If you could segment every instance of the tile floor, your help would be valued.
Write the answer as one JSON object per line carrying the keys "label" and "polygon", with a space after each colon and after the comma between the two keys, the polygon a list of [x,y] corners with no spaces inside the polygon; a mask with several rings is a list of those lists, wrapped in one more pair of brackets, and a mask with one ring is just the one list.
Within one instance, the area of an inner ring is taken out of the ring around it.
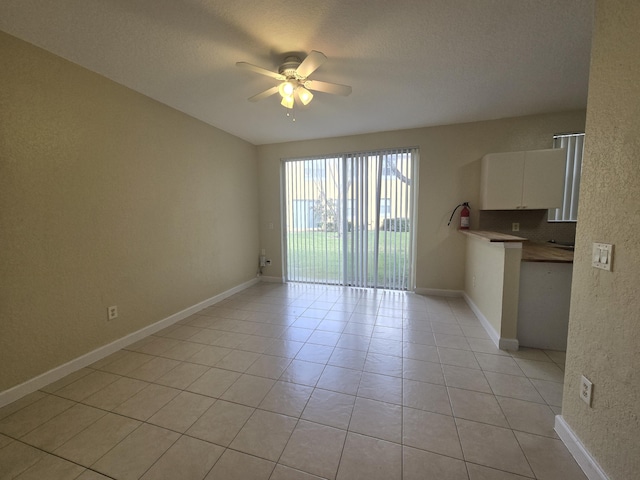
{"label": "tile floor", "polygon": [[0,409],[0,479],[110,479],[249,480],[366,479],[511,480],[527,478],[572,480],[586,478],[553,431],[554,417],[561,409],[564,353],[527,349],[512,353],[497,350],[463,300],[391,292],[297,284],[259,284],[42,389]]}

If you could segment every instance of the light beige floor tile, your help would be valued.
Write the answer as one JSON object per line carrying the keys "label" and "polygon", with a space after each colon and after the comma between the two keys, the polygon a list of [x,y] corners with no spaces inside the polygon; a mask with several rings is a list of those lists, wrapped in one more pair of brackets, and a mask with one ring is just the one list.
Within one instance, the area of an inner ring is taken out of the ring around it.
{"label": "light beige floor tile", "polygon": [[367,354],[366,351],[343,348],[336,347],[333,352],[328,362],[329,366],[330,365],[359,370],[363,369]]}
{"label": "light beige floor tile", "polygon": [[490,372],[485,372],[485,376],[489,383],[494,394],[498,396],[502,396],[540,403],[545,403],[544,400],[537,391],[529,379],[525,377],[508,375]]}
{"label": "light beige floor tile", "polygon": [[308,386],[286,382],[278,381],[272,388],[260,404],[259,408],[265,410],[286,415],[293,417],[299,417],[304,409],[314,389]]}
{"label": "light beige floor tile", "polygon": [[445,384],[442,367],[440,363],[427,362],[405,358],[403,364],[403,377],[406,379],[430,383],[443,385]]}
{"label": "light beige floor tile", "polygon": [[285,466],[281,464],[277,464],[269,480],[324,480],[322,478],[311,474]]}
{"label": "light beige floor tile", "polygon": [[274,385],[275,381],[267,378],[243,374],[232,386],[228,388],[220,398],[227,401],[238,403],[252,407],[258,407]]}
{"label": "light beige floor tile", "polygon": [[213,366],[215,365],[228,355],[234,351],[228,348],[210,345],[204,347],[189,358],[189,362],[201,365]]}
{"label": "light beige floor tile", "polygon": [[352,412],[356,397],[349,395],[339,393],[315,388],[305,408],[301,418],[325,425],[347,430],[350,421]]}
{"label": "light beige floor tile", "polygon": [[403,361],[402,357],[385,355],[376,353],[368,353],[364,367],[364,371],[374,373],[398,377],[402,377],[403,371]]}
{"label": "light beige floor tile", "polygon": [[253,413],[255,409],[245,406],[219,400],[214,404],[187,430],[186,434],[201,439],[221,445],[226,447],[231,443]]}
{"label": "light beige floor tile", "polygon": [[153,340],[145,344],[140,346],[133,349],[134,350],[141,353],[145,353],[151,355],[161,355],[165,352],[176,346],[180,344],[180,341],[178,340],[162,337],[152,336]]}
{"label": "light beige floor tile", "polygon": [[554,428],[555,419],[555,415],[549,406],[505,397],[496,397],[512,429],[521,431],[550,437],[557,438]]}
{"label": "light beige floor tile", "polygon": [[439,363],[440,361],[437,347],[434,345],[424,345],[416,343],[406,342],[403,345],[403,355],[405,359],[409,359]]}
{"label": "light beige floor tile", "polygon": [[179,434],[162,428],[146,424],[142,425],[134,431],[105,455],[92,465],[92,468],[103,474],[124,480],[137,480],[175,443],[180,436]]}
{"label": "light beige floor tile", "polygon": [[455,424],[453,417],[405,407],[403,409],[403,445],[409,446],[456,458],[463,459],[462,452]]}
{"label": "light beige floor tile", "polygon": [[15,440],[13,440],[13,439],[4,435],[0,434],[0,449],[6,446]]}
{"label": "light beige floor tile", "polygon": [[280,380],[311,386],[315,386],[319,379],[325,367],[326,366],[320,364],[298,360],[293,360],[280,378]]}
{"label": "light beige floor tile", "polygon": [[289,438],[295,427],[297,422],[295,418],[260,410],[256,410],[240,431],[231,444],[230,448],[262,458],[273,461],[277,461],[285,447]]}
{"label": "light beige floor tile", "polygon": [[356,400],[348,430],[354,432],[401,444],[402,438],[402,407],[399,405],[390,404],[359,397]]}
{"label": "light beige floor tile", "polygon": [[185,389],[191,392],[218,398],[223,395],[223,394],[241,375],[240,373],[216,368],[210,368],[196,380]]}
{"label": "light beige floor tile", "polygon": [[128,373],[127,376],[133,378],[149,382],[153,382],[180,364],[179,361],[161,357],[153,357],[153,359],[145,363],[136,369]]}
{"label": "light beige floor tile", "polygon": [[510,356],[510,354],[506,351],[498,349],[495,344],[492,340],[486,339],[474,338],[468,337],[467,340],[470,347],[472,351],[477,352],[498,355]]}
{"label": "light beige floor tile", "polygon": [[337,475],[337,480],[402,480],[402,447],[397,444],[353,433],[348,433]]}
{"label": "light beige floor tile", "polygon": [[89,470],[85,470],[76,480],[111,480],[110,477],[107,477],[100,474],[96,472]]}
{"label": "light beige floor tile", "polygon": [[476,352],[475,354],[481,368],[486,371],[519,376],[524,376],[524,374],[517,364],[514,359],[508,356],[487,354]]}
{"label": "light beige floor tile", "polygon": [[210,443],[182,435],[159,459],[141,478],[143,480],[201,480],[219,459],[224,452],[224,448]]}
{"label": "light beige floor tile", "polygon": [[461,336],[465,336],[462,330],[459,325],[449,323],[433,322],[432,325],[432,331],[436,334],[456,335]]}
{"label": "light beige floor tile", "polygon": [[551,362],[536,361],[517,358],[516,361],[527,377],[534,379],[553,381],[560,383],[564,383],[564,372],[559,366]]}
{"label": "light beige floor tile", "polygon": [[465,460],[509,472],[531,477],[533,474],[516,438],[510,429],[460,419],[456,419],[459,434],[464,453]]}
{"label": "light beige floor tile", "polygon": [[563,391],[564,385],[559,383],[541,380],[531,379],[531,382],[546,402],[548,404],[552,406],[561,407],[562,405]]}
{"label": "light beige floor tile", "polygon": [[[400,343],[403,339],[403,332],[402,328],[393,327],[389,325],[400,323],[400,327],[402,321],[400,317],[395,319],[387,317],[382,317],[378,316],[372,335],[373,338],[383,338],[391,340],[400,341]],[[384,324],[386,323],[389,326],[381,325],[381,323]],[[380,321],[381,317],[384,320]]]}
{"label": "light beige floor tile", "polygon": [[52,455],[45,454],[39,461],[16,477],[16,480],[67,480],[77,478],[85,469],[85,468]]}
{"label": "light beige floor tile", "polygon": [[88,406],[77,404],[48,421],[21,438],[24,442],[49,452],[51,452],[61,445],[105,415],[104,411]]}
{"label": "light beige floor tile", "polygon": [[398,357],[402,356],[403,346],[402,341],[393,340],[382,338],[372,337],[372,338],[369,344],[369,353],[378,353],[387,355],[398,356]]}
{"label": "light beige floor tile", "polygon": [[100,370],[118,375],[126,375],[132,371],[135,370],[146,363],[152,360],[155,357],[145,354],[136,352],[126,351],[126,353],[120,358],[102,367]]}
{"label": "light beige floor tile", "polygon": [[89,369],[101,370],[107,365],[126,356],[129,352],[129,350],[135,350],[132,348],[126,350],[124,349],[119,350],[89,365]]}
{"label": "light beige floor tile", "polygon": [[404,380],[403,385],[403,405],[414,408],[448,415],[452,415],[451,407],[447,389],[445,386],[409,380]]}
{"label": "light beige floor tile", "polygon": [[109,413],[103,417],[55,450],[55,454],[84,466],[90,466],[122,440],[140,425],[139,421]]}
{"label": "light beige floor tile", "polygon": [[362,374],[362,372],[351,369],[327,365],[318,381],[316,386],[323,389],[351,395],[356,395]]}
{"label": "light beige floor tile", "polygon": [[268,480],[276,463],[232,450],[226,450],[220,459],[211,470],[204,480]]}
{"label": "light beige floor tile", "polygon": [[133,396],[151,384],[144,381],[125,377],[122,377],[90,396],[84,399],[82,403],[96,407],[101,409],[110,411],[117,407]]}
{"label": "light beige floor tile", "polygon": [[542,350],[532,348],[522,347],[516,351],[510,352],[511,356],[515,358],[522,359],[537,361],[548,362],[552,362],[551,358]]}
{"label": "light beige floor tile", "polygon": [[470,480],[526,480],[530,478],[502,471],[479,465],[471,463],[467,463],[467,467]]}
{"label": "light beige floor tile", "polygon": [[565,446],[560,440],[519,432],[514,432],[537,478],[543,480],[586,480],[587,478]]}
{"label": "light beige floor tile", "polygon": [[283,464],[300,470],[326,478],[335,478],[346,435],[346,431],[302,420],[295,427],[287,445],[280,458],[279,462]]}
{"label": "light beige floor tile", "polygon": [[480,367],[473,352],[469,350],[462,350],[442,347],[438,347],[438,350],[440,358],[440,363],[450,365],[475,369],[480,369]]}
{"label": "light beige floor tile", "polygon": [[544,350],[544,353],[555,363],[560,365],[564,365],[566,361],[566,352],[564,351]]}
{"label": "light beige floor tile", "polygon": [[305,343],[295,341],[278,339],[272,341],[270,345],[263,353],[265,354],[279,356],[289,358],[294,358]]}
{"label": "light beige floor tile", "polygon": [[428,471],[428,478],[443,480],[468,480],[467,470],[463,461],[406,446],[403,446],[403,480],[424,480]]}
{"label": "light beige floor tile", "polygon": [[[49,393],[53,393],[62,388],[87,375],[94,371],[89,368],[82,368],[40,389],[41,391]],[[4,417],[3,416],[2,411],[4,409],[0,409],[0,418]]]}
{"label": "light beige floor tile", "polygon": [[157,379],[154,382],[162,385],[183,390],[185,389],[210,369],[204,365],[200,365],[184,362],[182,362],[173,369],[168,372]]}
{"label": "light beige floor tile", "polygon": [[196,327],[177,324],[172,327],[159,332],[157,335],[173,338],[180,340],[188,340],[194,335],[200,332],[203,329]]}
{"label": "light beige floor tile", "polygon": [[317,330],[324,331],[328,331],[333,332],[342,333],[347,323],[346,321],[341,321],[329,319],[326,318],[328,314],[328,312],[320,323],[317,328]]}
{"label": "light beige floor tile", "polygon": [[300,349],[295,358],[300,360],[318,363],[322,364],[326,364],[334,350],[334,347],[330,346],[307,343]]}
{"label": "light beige floor tile", "polygon": [[290,363],[290,359],[282,357],[266,355],[261,355],[249,368],[246,373],[276,380],[282,375]]}
{"label": "light beige floor tile", "polygon": [[213,398],[188,392],[181,392],[146,421],[146,422],[168,429],[183,433],[195,423],[201,415],[211,407],[215,401]]}
{"label": "light beige floor tile", "polygon": [[478,370],[452,366],[448,365],[443,365],[443,369],[446,385],[450,387],[454,387],[469,390],[478,391],[484,393],[493,393],[482,371]]}
{"label": "light beige floor tile", "polygon": [[398,404],[402,404],[402,379],[400,378],[364,372],[362,375],[357,395],[363,397],[384,402]]}
{"label": "light beige floor tile", "polygon": [[325,331],[315,330],[310,336],[306,343],[311,344],[317,344],[334,347],[336,346],[341,337],[341,334],[337,332],[333,332]]}
{"label": "light beige floor tile", "polygon": [[75,402],[54,396],[48,395],[0,420],[0,433],[3,433],[14,438],[19,438],[43,424],[73,406]]}
{"label": "light beige floor tile", "polygon": [[133,418],[144,421],[148,419],[180,393],[180,390],[155,384],[151,384],[114,409],[113,412]]}
{"label": "light beige floor tile", "polygon": [[455,417],[461,418],[508,428],[509,424],[502,411],[499,404],[494,395],[453,388],[449,388],[448,391]]}
{"label": "light beige floor tile", "polygon": [[[247,338],[240,342],[236,348],[240,350],[245,351],[262,354],[269,349],[272,345],[276,344],[277,339],[267,338],[259,336],[253,335],[249,335]],[[288,340],[294,340],[292,339],[285,339]]]}
{"label": "light beige floor tile", "polygon": [[206,347],[206,345],[178,340],[178,344],[162,353],[162,356],[165,357],[180,361],[186,361],[201,350]]}
{"label": "light beige floor tile", "polygon": [[306,342],[310,336],[313,332],[313,330],[304,328],[293,327],[289,327],[282,333],[283,334],[279,337],[285,340],[291,340],[299,342]]}
{"label": "light beige floor tile", "polygon": [[14,478],[34,465],[46,455],[43,451],[17,441],[14,441],[0,450],[0,478],[9,480]]}
{"label": "light beige floor tile", "polygon": [[99,371],[95,371],[56,391],[56,395],[75,401],[81,401],[86,398],[102,389],[108,385],[118,380],[120,376],[109,373]]}
{"label": "light beige floor tile", "polygon": [[253,352],[238,350],[234,350],[216,363],[216,368],[220,368],[243,373],[261,356],[261,354]]}
{"label": "light beige floor tile", "polygon": [[438,347],[442,347],[456,349],[467,350],[471,350],[470,345],[467,340],[466,337],[457,335],[450,335],[434,333],[435,340]]}
{"label": "light beige floor tile", "polygon": [[482,339],[490,339],[490,337],[486,331],[482,326],[476,326],[467,324],[463,324],[461,327],[463,334],[467,337],[477,338]]}
{"label": "light beige floor tile", "polygon": [[[349,321],[344,330],[342,335],[354,335],[362,337],[365,339],[369,337],[369,341],[372,334],[374,326],[372,325],[350,321]],[[367,348],[368,346],[368,340],[367,342]]]}
{"label": "light beige floor tile", "polygon": [[[42,399],[47,397],[48,395],[42,391],[35,391],[1,408],[0,409],[0,420],[8,416],[13,414],[22,409]],[[85,375],[89,373],[91,371],[87,371]]]}

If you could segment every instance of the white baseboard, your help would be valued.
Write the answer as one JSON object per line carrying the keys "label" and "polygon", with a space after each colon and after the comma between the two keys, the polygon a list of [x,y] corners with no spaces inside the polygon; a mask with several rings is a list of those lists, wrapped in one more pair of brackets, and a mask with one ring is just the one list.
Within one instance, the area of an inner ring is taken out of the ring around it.
{"label": "white baseboard", "polygon": [[609,480],[606,474],[582,443],[575,433],[560,414],[555,417],[555,430],[558,435],[567,448],[583,471],[589,480]]}
{"label": "white baseboard", "polygon": [[436,289],[430,288],[415,288],[414,293],[421,295],[439,296],[444,297],[448,297],[453,298],[462,296],[463,292],[459,290]]}
{"label": "white baseboard", "polygon": [[518,339],[501,337],[500,336],[493,326],[465,291],[462,295],[466,302],[477,317],[485,330],[498,349],[516,351],[519,349],[519,343]]}
{"label": "white baseboard", "polygon": [[284,281],[282,277],[265,276],[261,276],[259,277],[262,282],[273,283],[284,283]]}
{"label": "white baseboard", "polygon": [[0,407],[16,401],[24,396],[56,381],[109,355],[196,313],[201,310],[217,303],[261,281],[257,277],[185,309],[117,340],[85,354],[25,382],[0,393]]}

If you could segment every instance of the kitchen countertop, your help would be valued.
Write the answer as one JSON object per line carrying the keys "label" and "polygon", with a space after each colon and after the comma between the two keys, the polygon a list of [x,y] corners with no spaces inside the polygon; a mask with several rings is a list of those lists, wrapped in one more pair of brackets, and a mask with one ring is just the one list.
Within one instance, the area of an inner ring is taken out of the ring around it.
{"label": "kitchen countertop", "polygon": [[545,244],[531,243],[528,242],[523,244],[522,255],[522,262],[541,262],[564,263],[573,263],[574,252],[575,251]]}
{"label": "kitchen countertop", "polygon": [[514,236],[512,235],[489,231],[471,230],[459,230],[460,233],[470,236],[476,237],[483,240],[490,242],[527,242],[526,238]]}

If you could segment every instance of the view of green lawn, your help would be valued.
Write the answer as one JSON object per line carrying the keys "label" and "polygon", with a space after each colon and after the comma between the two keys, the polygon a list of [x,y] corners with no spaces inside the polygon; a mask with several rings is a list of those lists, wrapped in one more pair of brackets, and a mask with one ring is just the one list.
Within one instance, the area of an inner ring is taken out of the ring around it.
{"label": "view of green lawn", "polygon": [[[356,239],[353,232],[347,233],[347,278],[344,280],[344,269],[343,242],[338,232],[329,232],[309,230],[287,233],[287,251],[288,265],[287,280],[292,281],[337,284],[353,284],[353,257],[349,254],[352,250],[351,245]],[[374,258],[375,230],[368,230],[366,234],[368,257],[368,272],[367,279],[368,286],[396,289],[407,289],[410,263],[408,248],[410,241],[410,232],[379,231],[380,244],[378,255],[378,275],[374,273]],[[365,242],[364,238],[360,236],[360,241]]]}

